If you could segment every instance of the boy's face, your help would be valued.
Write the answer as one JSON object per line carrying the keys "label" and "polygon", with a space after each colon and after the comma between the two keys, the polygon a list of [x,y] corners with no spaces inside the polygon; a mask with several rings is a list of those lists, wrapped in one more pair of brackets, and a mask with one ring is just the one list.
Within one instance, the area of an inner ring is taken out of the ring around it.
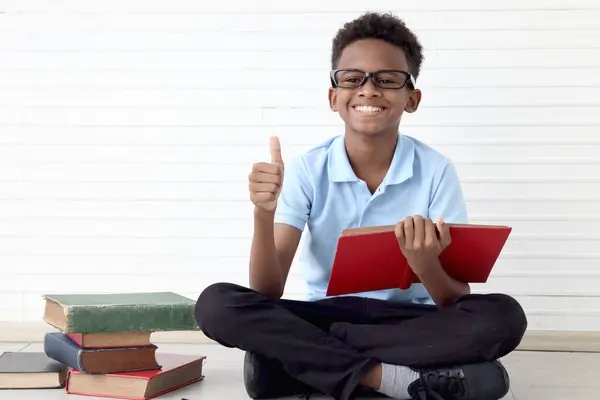
{"label": "boy's face", "polygon": [[[421,92],[412,88],[409,82],[401,89],[378,88],[371,79],[367,79],[366,83],[358,88],[329,88],[329,99],[332,110],[337,111],[345,122],[347,129],[360,134],[374,135],[384,133],[396,134],[403,112],[416,112],[421,98]],[[352,68],[361,70],[365,72],[372,72],[380,70],[398,70],[410,72],[404,53],[401,49],[384,41],[375,39],[363,39],[352,43],[343,50],[338,65],[338,69]],[[356,78],[348,75],[347,82],[357,82]]]}

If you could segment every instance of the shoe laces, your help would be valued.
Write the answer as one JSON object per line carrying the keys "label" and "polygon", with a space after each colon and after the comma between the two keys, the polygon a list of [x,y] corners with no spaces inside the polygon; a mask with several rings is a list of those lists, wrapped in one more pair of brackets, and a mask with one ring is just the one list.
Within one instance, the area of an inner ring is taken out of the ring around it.
{"label": "shoe laces", "polygon": [[457,395],[463,395],[467,393],[466,381],[463,370],[459,368],[447,369],[424,370],[420,371],[419,384],[416,392],[418,400],[445,400],[442,395],[452,395],[453,397]]}
{"label": "shoe laces", "polygon": [[310,400],[311,398],[312,397],[317,395],[317,393],[315,392],[306,392],[299,394],[298,398],[305,400]]}

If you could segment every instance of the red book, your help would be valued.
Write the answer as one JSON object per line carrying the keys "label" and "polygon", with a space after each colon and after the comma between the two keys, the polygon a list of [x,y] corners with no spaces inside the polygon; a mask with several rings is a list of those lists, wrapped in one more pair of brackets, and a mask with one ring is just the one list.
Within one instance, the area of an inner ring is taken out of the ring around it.
{"label": "red book", "polygon": [[[413,272],[402,253],[394,231],[395,225],[377,226],[378,227],[351,228],[344,230],[339,238],[327,292],[327,296],[332,296],[388,289],[408,289],[412,283],[418,283],[419,279]],[[461,224],[448,224],[452,243],[440,254],[439,260],[446,273],[457,280],[468,283],[485,283],[513,228],[506,226]]]}
{"label": "red book", "polygon": [[153,398],[202,380],[204,377],[202,369],[205,356],[195,355],[186,355],[162,353],[157,353],[157,359],[162,366],[161,369],[121,373],[88,375],[72,369],[68,373],[66,388],[67,393],[91,396],[135,400],[145,400]]}

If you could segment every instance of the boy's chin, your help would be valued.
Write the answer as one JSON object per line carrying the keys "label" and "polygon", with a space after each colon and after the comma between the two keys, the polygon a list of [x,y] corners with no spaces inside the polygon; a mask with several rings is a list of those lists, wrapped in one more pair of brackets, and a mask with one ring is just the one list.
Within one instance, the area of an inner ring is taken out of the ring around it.
{"label": "boy's chin", "polygon": [[383,134],[387,131],[389,131],[389,127],[381,124],[367,124],[361,123],[359,124],[350,124],[351,130],[356,133],[361,135],[368,136],[378,136]]}

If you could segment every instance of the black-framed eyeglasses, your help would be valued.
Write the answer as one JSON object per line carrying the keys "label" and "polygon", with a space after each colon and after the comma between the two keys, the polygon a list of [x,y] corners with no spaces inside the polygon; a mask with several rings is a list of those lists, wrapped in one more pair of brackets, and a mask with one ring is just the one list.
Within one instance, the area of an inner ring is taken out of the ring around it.
{"label": "black-framed eyeglasses", "polygon": [[346,69],[335,69],[330,72],[331,83],[333,87],[346,88],[358,88],[364,85],[370,77],[372,81],[377,87],[383,89],[403,89],[409,81],[413,89],[416,88],[416,82],[413,76],[408,72],[400,70],[380,70],[372,72],[367,72],[357,69],[348,68]]}

